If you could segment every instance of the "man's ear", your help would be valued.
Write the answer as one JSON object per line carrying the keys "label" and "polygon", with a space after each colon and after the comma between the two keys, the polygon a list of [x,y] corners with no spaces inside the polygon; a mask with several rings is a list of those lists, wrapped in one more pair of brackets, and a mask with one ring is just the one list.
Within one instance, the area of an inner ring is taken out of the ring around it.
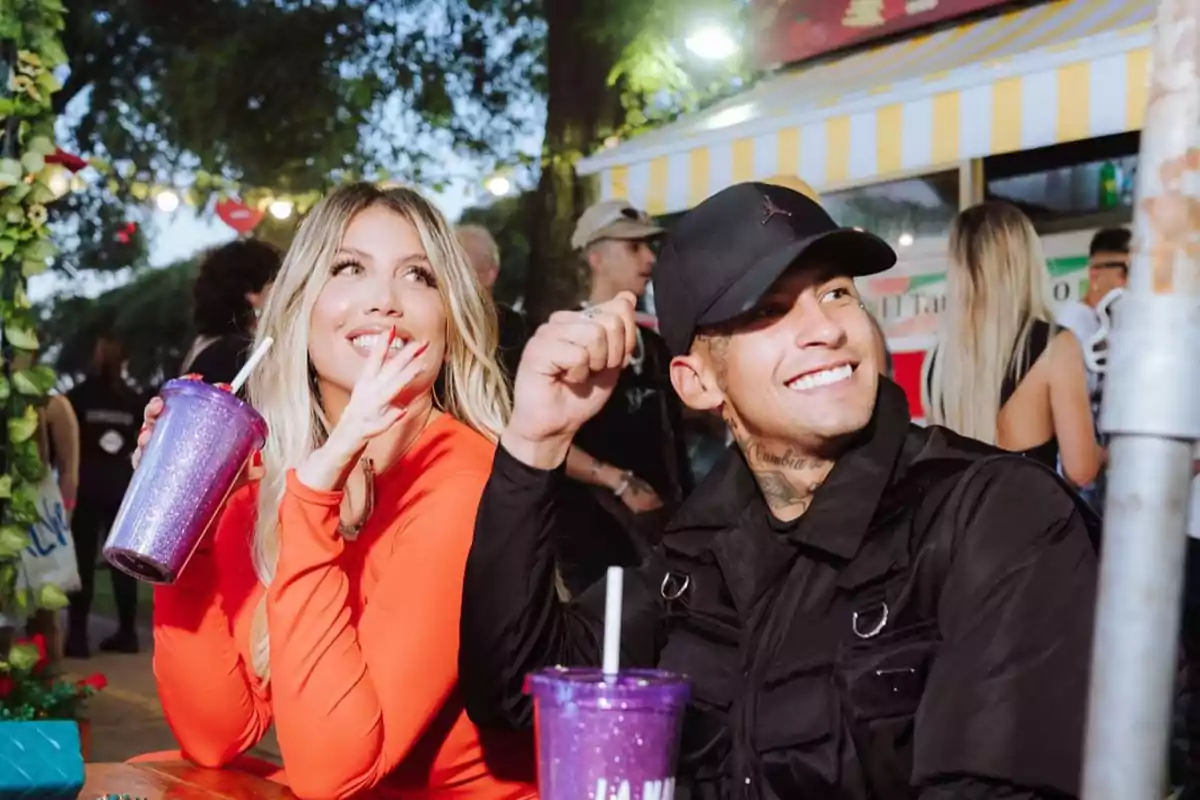
{"label": "man's ear", "polygon": [[715,411],[725,403],[725,397],[718,384],[717,375],[705,359],[693,352],[685,355],[673,357],[669,366],[670,379],[677,394],[685,405],[694,410],[701,411]]}

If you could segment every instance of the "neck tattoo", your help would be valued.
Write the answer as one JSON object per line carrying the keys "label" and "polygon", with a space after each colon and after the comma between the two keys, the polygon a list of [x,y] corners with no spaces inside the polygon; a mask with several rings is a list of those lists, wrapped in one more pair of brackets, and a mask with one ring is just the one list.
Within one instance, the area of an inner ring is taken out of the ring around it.
{"label": "neck tattoo", "polygon": [[832,462],[800,453],[792,446],[770,447],[754,437],[732,415],[727,414],[726,419],[770,510],[775,517],[784,521],[790,521],[803,515],[811,505],[815,493],[832,467]]}

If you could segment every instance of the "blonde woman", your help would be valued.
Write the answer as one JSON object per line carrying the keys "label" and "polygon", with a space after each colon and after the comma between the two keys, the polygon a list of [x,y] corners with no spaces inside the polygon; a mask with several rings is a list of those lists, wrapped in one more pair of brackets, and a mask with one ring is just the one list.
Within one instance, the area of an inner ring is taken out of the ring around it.
{"label": "blonde woman", "polygon": [[[154,669],[165,714],[187,758],[204,766],[263,767],[241,757],[274,725],[283,762],[282,780],[301,798],[340,798],[371,790],[370,796],[508,798],[533,796],[533,787],[494,776],[497,764],[524,775],[524,760],[489,751],[486,761],[478,732],[465,715],[456,688],[461,587],[477,506],[508,409],[505,380],[493,357],[496,339],[494,311],[445,220],[431,204],[412,191],[359,184],[334,191],[305,219],[282,266],[256,334],[276,341],[250,381],[250,398],[270,426],[266,448],[247,470],[250,482],[232,497],[217,529],[175,585],[156,589]],[[157,399],[146,410],[150,425],[162,407]],[[433,394],[440,373],[445,395]]]}
{"label": "blonde woman", "polygon": [[1102,465],[1103,453],[1096,443],[1081,347],[1073,333],[1054,329],[1049,304],[1045,257],[1033,225],[1021,211],[1006,203],[988,202],[961,212],[952,226],[946,304],[937,346],[926,361],[925,404],[929,421],[1008,450],[1022,452],[1054,469],[1060,456],[1064,476],[1080,487],[1092,481]]}

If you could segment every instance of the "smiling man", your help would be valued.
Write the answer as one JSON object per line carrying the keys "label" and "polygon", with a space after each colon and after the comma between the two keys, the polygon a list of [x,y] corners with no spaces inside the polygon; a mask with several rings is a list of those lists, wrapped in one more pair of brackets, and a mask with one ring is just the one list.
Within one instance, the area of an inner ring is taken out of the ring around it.
{"label": "smiling man", "polygon": [[[684,723],[678,780],[697,798],[838,798],[842,800],[1060,800],[1078,794],[1097,561],[1094,520],[1053,473],[1036,463],[938,429],[911,426],[903,391],[881,376],[876,336],[853,279],[888,269],[897,257],[887,244],[868,233],[838,227],[817,203],[787,188],[739,183],[692,210],[669,235],[654,276],[661,330],[672,353],[671,382],[686,406],[721,415],[737,442],[669,523],[662,541],[624,581],[622,666],[659,666],[691,677],[694,697]],[[565,604],[554,597],[552,539],[564,536],[563,466],[575,432],[603,403],[632,347],[632,298],[626,294],[598,309],[556,316],[533,336],[517,375],[514,410],[483,498],[466,574],[459,675],[469,714],[480,725],[507,728],[530,727],[533,713],[521,685],[526,672],[546,665],[598,665],[604,602],[602,585]]]}

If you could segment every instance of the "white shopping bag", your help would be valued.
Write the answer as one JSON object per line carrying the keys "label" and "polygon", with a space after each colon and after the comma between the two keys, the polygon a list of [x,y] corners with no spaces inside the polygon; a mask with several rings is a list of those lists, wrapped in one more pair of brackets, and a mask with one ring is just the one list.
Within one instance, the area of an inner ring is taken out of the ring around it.
{"label": "white shopping bag", "polygon": [[22,570],[18,582],[19,586],[30,590],[35,596],[45,584],[53,585],[65,592],[78,591],[81,585],[72,534],[68,523],[63,500],[55,477],[49,470],[38,486],[37,508],[40,520],[29,527],[31,543],[22,553]]}

